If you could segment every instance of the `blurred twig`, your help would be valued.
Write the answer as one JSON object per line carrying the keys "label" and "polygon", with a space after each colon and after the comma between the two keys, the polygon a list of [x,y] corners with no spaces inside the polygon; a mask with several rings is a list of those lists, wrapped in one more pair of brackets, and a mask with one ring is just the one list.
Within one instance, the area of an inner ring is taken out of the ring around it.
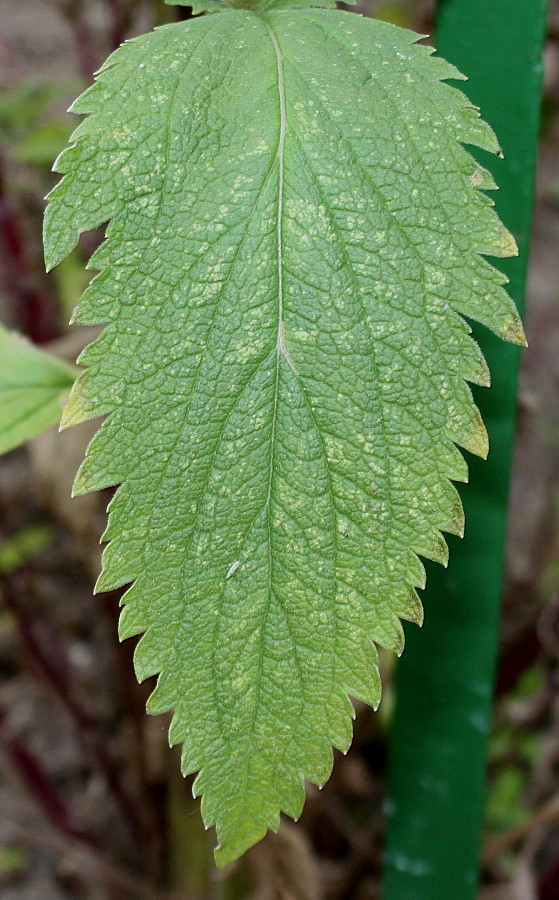
{"label": "blurred twig", "polygon": [[110,43],[113,50],[118,48],[125,38],[127,29],[129,25],[130,10],[124,9],[120,0],[104,0],[107,9],[109,13],[111,24],[110,33],[111,31],[111,38]]}
{"label": "blurred twig", "polygon": [[56,787],[38,760],[20,740],[9,733],[7,715],[5,711],[0,706],[0,745],[4,748],[6,755],[20,779],[25,785],[34,801],[38,804],[47,818],[57,830],[68,838],[75,839],[91,847],[95,847],[95,840],[75,823]]}
{"label": "blurred twig", "polygon": [[77,841],[69,840],[57,834],[35,831],[25,827],[11,820],[3,819],[4,828],[25,843],[43,847],[63,857],[69,858],[91,871],[92,875],[103,878],[109,884],[124,891],[136,900],[188,900],[184,896],[180,897],[174,893],[161,891],[131,873],[109,861],[93,848],[88,847]]}
{"label": "blurred twig", "polygon": [[36,274],[29,260],[17,215],[14,202],[7,189],[6,162],[0,153],[0,244],[3,248],[5,261],[3,268],[7,289],[15,301],[18,324],[28,337],[38,344],[49,342],[59,335],[56,321],[56,313],[53,309],[53,305],[38,287]]}
{"label": "blurred twig", "polygon": [[[4,604],[16,621],[22,642],[45,682],[61,702],[73,721],[80,739],[84,742],[98,768],[105,778],[112,796],[132,834],[138,838],[142,836],[143,815],[134,798],[129,792],[115,763],[106,749],[104,736],[101,732],[100,724],[86,713],[74,699],[69,684],[73,680],[62,675],[58,667],[51,662],[50,654],[46,653],[20,600],[19,593],[14,586],[14,580],[5,576],[0,576],[0,595]],[[58,655],[68,656],[61,651],[65,644],[63,634],[56,633],[56,642]],[[20,573],[20,578],[25,578],[25,572]]]}
{"label": "blurred twig", "polygon": [[94,39],[88,22],[84,14],[84,4],[76,3],[72,0],[56,0],[59,9],[68,22],[74,37],[80,73],[83,79],[89,84],[92,80],[97,67],[97,56]]}
{"label": "blurred twig", "polygon": [[516,847],[530,835],[532,831],[559,818],[559,795],[557,795],[535,812],[526,822],[507,832],[487,842],[483,851],[482,860],[485,865],[493,863],[504,853]]}

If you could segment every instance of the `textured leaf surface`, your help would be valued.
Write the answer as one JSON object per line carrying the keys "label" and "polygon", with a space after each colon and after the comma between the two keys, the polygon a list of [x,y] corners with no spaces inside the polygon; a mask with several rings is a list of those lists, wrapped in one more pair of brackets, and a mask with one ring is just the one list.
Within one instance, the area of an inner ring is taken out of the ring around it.
{"label": "textured leaf surface", "polygon": [[63,405],[76,378],[76,371],[48,354],[39,350],[18,335],[0,326],[0,454],[8,452],[60,421]]}
{"label": "textured leaf surface", "polygon": [[73,107],[86,116],[56,168],[65,176],[52,194],[46,221],[46,253],[52,267],[73,248],[80,232],[112,220],[91,265],[101,271],[84,296],[75,321],[108,325],[81,358],[85,366],[65,413],[65,425],[107,414],[76,480],[77,493],[121,484],[111,505],[100,590],[134,582],[124,598],[121,636],[144,634],[135,653],[139,678],[161,673],[149,706],[153,713],[174,709],[170,740],[184,743],[183,771],[196,772],[205,823],[218,825],[220,864],[234,858],[279,822],[279,810],[298,817],[304,800],[303,778],[322,784],[331,772],[333,745],[345,751],[351,742],[352,696],[376,706],[381,698],[375,644],[402,652],[401,618],[419,622],[423,613],[415,589],[425,581],[418,554],[445,563],[448,550],[440,532],[462,533],[464,515],[450,479],[466,480],[466,465],[455,444],[485,456],[488,439],[466,383],[488,384],[488,369],[461,313],[482,322],[503,338],[523,342],[522,326],[498,274],[480,254],[511,255],[516,247],[481,191],[495,186],[459,142],[498,152],[497,140],[463,95],[440,80],[460,76],[404,30],[332,10],[284,9],[260,15],[230,10],[164,28],[127,44],[111,57],[95,84]]}

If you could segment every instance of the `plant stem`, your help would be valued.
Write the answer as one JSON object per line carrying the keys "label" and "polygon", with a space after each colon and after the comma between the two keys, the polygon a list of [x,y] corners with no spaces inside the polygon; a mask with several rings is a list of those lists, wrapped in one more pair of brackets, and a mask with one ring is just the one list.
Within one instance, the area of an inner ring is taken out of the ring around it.
{"label": "plant stem", "polygon": [[31,795],[41,808],[47,818],[56,829],[71,839],[76,839],[92,847],[96,846],[94,839],[74,822],[64,802],[52,781],[36,758],[21,741],[7,734],[7,713],[0,707],[0,740],[14,768]]}
{"label": "plant stem", "polygon": [[3,268],[7,291],[15,301],[17,322],[22,331],[35,343],[44,344],[58,337],[60,332],[57,312],[51,299],[38,287],[36,275],[31,265],[26,251],[25,242],[17,215],[14,199],[7,191],[6,162],[0,152],[0,246],[3,246],[5,263]]}
{"label": "plant stem", "polygon": [[[492,391],[475,396],[490,434],[491,454],[488,462],[471,461],[471,485],[462,492],[467,524],[465,542],[450,538],[450,564],[447,570],[429,568],[425,631],[407,631],[408,645],[396,675],[397,703],[391,738],[388,795],[389,816],[383,900],[473,900],[477,895],[479,845],[486,788],[486,766],[498,632],[509,482],[514,434],[519,353],[477,328],[473,330],[493,373]],[[496,199],[501,218],[517,239],[520,256],[498,264],[511,281],[510,293],[523,311],[531,228],[543,68],[542,59],[548,0],[518,0],[512,17],[508,0],[439,0],[437,22],[438,50],[471,78],[464,89],[496,129],[506,157],[495,164],[480,154],[483,166],[492,170],[501,188]]]}
{"label": "plant stem", "polygon": [[[146,739],[146,714],[145,709],[148,692],[145,685],[138,684],[134,674],[133,658],[134,652],[133,642],[115,643],[115,659],[123,700],[123,704],[130,730],[130,735],[127,744],[126,762],[134,776],[139,788],[139,793],[142,803],[146,835],[142,845],[143,857],[150,860],[150,871],[157,872],[160,877],[164,876],[166,868],[167,820],[166,810],[167,804],[165,778],[155,781],[149,771],[151,764],[149,743]],[[95,596],[114,634],[118,630],[119,605],[124,589],[119,589],[114,591],[99,594]]]}
{"label": "plant stem", "polygon": [[158,890],[145,881],[110,861],[94,849],[76,840],[67,840],[62,835],[41,833],[25,827],[14,821],[3,819],[4,830],[12,832],[20,840],[28,844],[42,847],[61,856],[74,860],[90,870],[92,874],[100,875],[106,883],[119,890],[124,892],[136,900],[186,900],[186,898]]}
{"label": "plant stem", "polygon": [[110,33],[110,42],[113,50],[117,49],[124,41],[126,32],[125,13],[122,7],[120,0],[105,0],[105,4],[110,15],[111,26]]}
{"label": "plant stem", "polygon": [[90,29],[83,17],[81,10],[70,16],[70,23],[74,36],[78,59],[79,70],[82,77],[88,84],[93,80],[94,74],[97,68],[96,55],[94,48]]}
{"label": "plant stem", "polygon": [[[99,723],[82,710],[73,697],[69,685],[73,680],[52,663],[49,653],[45,652],[37,637],[28,615],[19,598],[19,591],[14,588],[14,579],[0,575],[0,595],[5,605],[16,621],[22,642],[46,683],[58,698],[72,719],[79,735],[105,779],[112,796],[131,832],[141,843],[143,814],[123,782],[121,775],[113,759],[107,751]],[[62,633],[56,633],[57,655],[67,660],[67,655],[63,651],[65,641]],[[20,572],[20,581],[27,576]]]}

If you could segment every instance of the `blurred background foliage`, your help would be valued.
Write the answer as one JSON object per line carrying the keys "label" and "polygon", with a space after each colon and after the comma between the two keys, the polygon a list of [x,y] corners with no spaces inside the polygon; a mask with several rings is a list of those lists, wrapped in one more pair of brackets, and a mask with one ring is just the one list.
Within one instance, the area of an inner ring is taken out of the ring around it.
{"label": "blurred background foliage", "polygon": [[[115,639],[119,594],[93,596],[105,507],[112,493],[69,500],[71,482],[93,427],[85,425],[59,436],[54,430],[0,461],[0,894],[4,900],[40,900],[144,898],[298,900],[378,898],[382,846],[385,761],[393,698],[390,683],[394,660],[382,657],[387,690],[379,715],[359,707],[353,749],[347,757],[337,757],[333,777],[321,793],[311,787],[301,823],[285,823],[230,870],[218,874],[212,863],[213,836],[204,832],[190,785],[178,775],[178,759],[167,747],[165,718],[148,719],[143,710],[149,687],[134,683],[131,642],[121,646]],[[507,558],[507,579],[490,764],[480,900],[557,900],[559,893],[559,168],[559,1],[552,0],[548,40],[539,179],[527,326],[531,346],[524,359]],[[126,37],[189,14],[188,8],[164,6],[162,0],[1,0],[0,23],[0,321],[71,363],[91,336],[91,329],[68,329],[67,320],[89,277],[84,268],[101,235],[85,235],[78,250],[48,277],[44,272],[40,237],[44,198],[53,183],[52,164],[76,124],[64,111],[111,50]],[[432,33],[434,5],[430,0],[361,0],[357,10],[427,34]]]}

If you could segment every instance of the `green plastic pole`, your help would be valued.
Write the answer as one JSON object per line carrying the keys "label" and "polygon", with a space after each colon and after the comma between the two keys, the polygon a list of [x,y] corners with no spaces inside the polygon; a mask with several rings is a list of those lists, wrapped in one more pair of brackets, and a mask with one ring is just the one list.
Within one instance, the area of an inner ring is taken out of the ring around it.
{"label": "green plastic pole", "polygon": [[[390,742],[383,900],[474,900],[477,893],[480,838],[486,789],[486,764],[497,648],[508,491],[514,434],[519,352],[476,328],[476,334],[493,372],[493,388],[475,393],[490,434],[491,451],[488,463],[470,459],[471,484],[462,491],[468,529],[464,541],[450,539],[451,562],[447,571],[429,566],[429,585],[425,596],[426,622],[423,630],[407,629],[407,647],[396,674],[397,701]],[[439,52],[470,78],[463,88],[495,130],[505,153],[504,162],[478,155],[483,164],[492,170],[501,190],[496,196],[498,212],[518,241],[520,257],[501,266],[511,280],[511,294],[523,311],[531,230],[542,80],[542,52],[545,36],[547,0],[440,0],[437,21],[437,45]]]}

